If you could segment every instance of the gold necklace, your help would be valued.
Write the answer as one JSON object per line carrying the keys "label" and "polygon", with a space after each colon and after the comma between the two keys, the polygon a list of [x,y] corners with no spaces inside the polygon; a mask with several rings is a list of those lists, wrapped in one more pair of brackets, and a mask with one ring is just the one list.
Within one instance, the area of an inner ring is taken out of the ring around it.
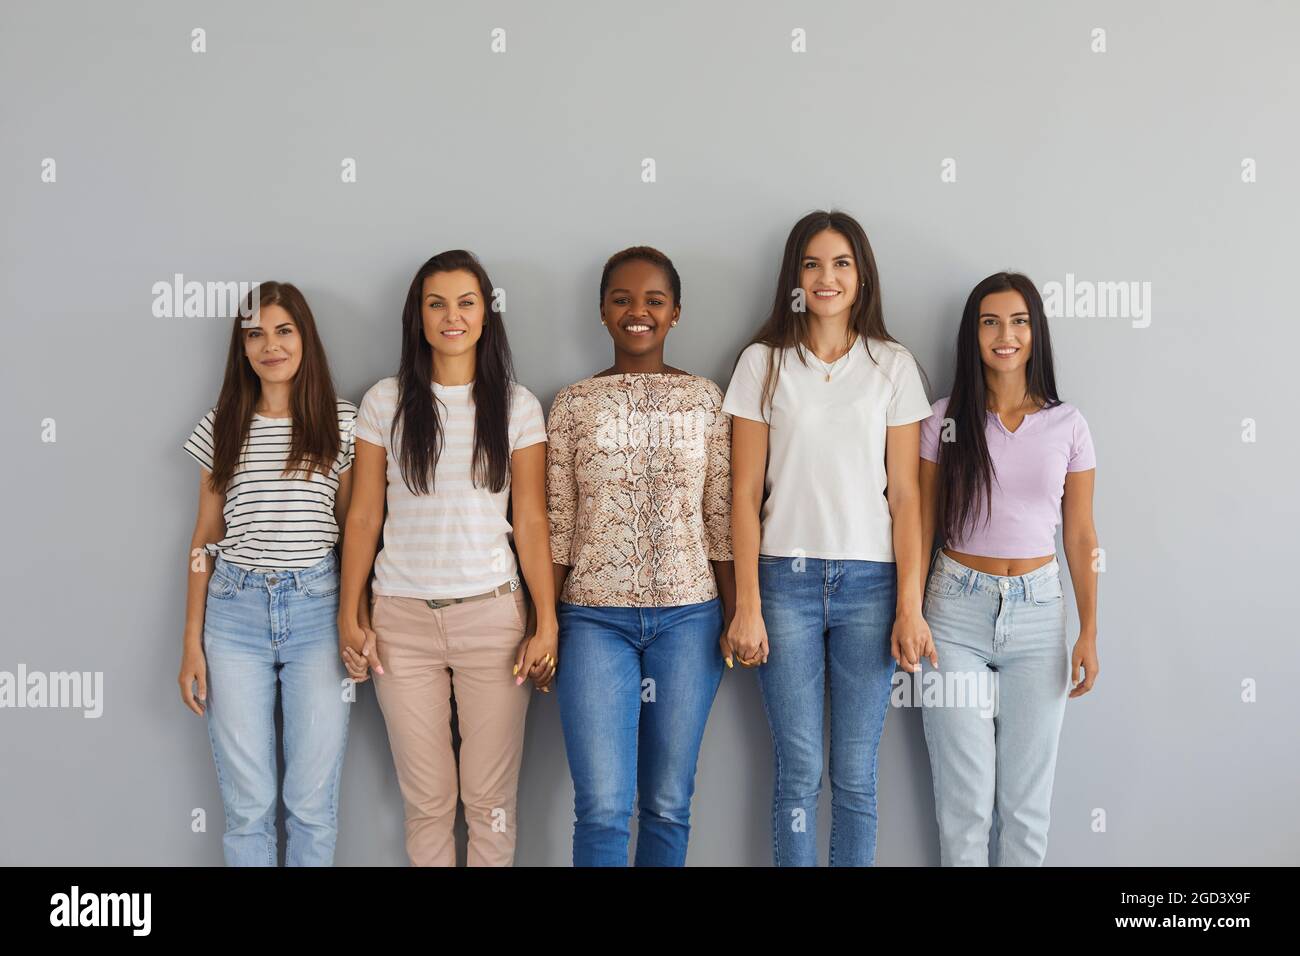
{"label": "gold necklace", "polygon": [[835,367],[841,361],[851,352],[856,340],[856,332],[851,339],[848,347],[844,353],[832,362],[829,366],[818,356],[814,350],[810,350],[819,363],[823,366],[824,374],[824,382],[830,382]]}

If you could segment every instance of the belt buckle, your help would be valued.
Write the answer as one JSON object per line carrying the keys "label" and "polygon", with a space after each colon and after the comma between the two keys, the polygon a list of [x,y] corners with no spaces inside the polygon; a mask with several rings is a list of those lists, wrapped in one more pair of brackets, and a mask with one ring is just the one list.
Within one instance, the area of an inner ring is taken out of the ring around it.
{"label": "belt buckle", "polygon": [[431,609],[440,609],[456,602],[455,599],[444,600],[432,599],[427,599],[426,602]]}

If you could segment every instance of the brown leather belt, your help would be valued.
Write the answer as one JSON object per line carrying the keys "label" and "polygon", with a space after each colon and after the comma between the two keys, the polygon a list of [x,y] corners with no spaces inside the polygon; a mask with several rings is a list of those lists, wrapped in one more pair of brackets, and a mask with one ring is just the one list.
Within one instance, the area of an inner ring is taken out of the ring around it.
{"label": "brown leather belt", "polygon": [[447,599],[425,599],[425,603],[432,609],[439,609],[450,605],[497,597],[518,590],[521,586],[520,579],[516,577],[492,590],[480,594],[463,597]]}

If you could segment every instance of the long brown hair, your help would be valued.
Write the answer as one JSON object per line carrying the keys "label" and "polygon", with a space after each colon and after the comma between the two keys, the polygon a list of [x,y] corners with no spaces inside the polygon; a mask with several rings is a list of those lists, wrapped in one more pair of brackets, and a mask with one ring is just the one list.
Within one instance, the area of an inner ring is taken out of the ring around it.
{"label": "long brown hair", "polygon": [[[428,494],[433,487],[437,464],[443,447],[443,428],[432,399],[432,347],[425,336],[422,307],[424,278],[437,273],[465,270],[476,276],[484,306],[483,328],[475,347],[475,369],[472,393],[475,405],[475,421],[472,478],[475,486],[485,486],[495,493],[503,490],[510,478],[509,415],[514,372],[505,328],[499,312],[491,304],[494,288],[483,266],[471,252],[453,249],[431,257],[417,271],[409,287],[402,314],[403,331],[401,359],[398,377],[399,396],[389,438],[395,447],[403,480],[413,494]],[[400,427],[400,448],[397,438]]]}
{"label": "long brown hair", "polygon": [[979,334],[980,309],[985,296],[1004,291],[1016,291],[1023,297],[1029,314],[1031,343],[1026,371],[1027,394],[1044,410],[1061,404],[1056,385],[1048,324],[1041,296],[1030,278],[1020,273],[999,272],[982,279],[972,290],[963,309],[957,337],[955,378],[944,415],[954,422],[954,440],[940,443],[938,457],[937,523],[946,541],[953,543],[991,519],[991,501],[996,472],[988,448],[985,431],[990,413]]}
{"label": "long brown hair", "polygon": [[802,264],[809,242],[818,234],[828,229],[844,236],[851,246],[860,282],[858,293],[850,309],[849,330],[857,333],[873,362],[868,342],[872,339],[896,342],[885,328],[879,278],[875,259],[864,229],[851,215],[837,210],[818,210],[805,215],[792,227],[786,242],[770,316],[747,345],[761,343],[771,347],[761,403],[768,406],[775,391],[780,371],[779,360],[783,349],[794,348],[800,361],[807,366],[806,350],[810,348],[810,322],[807,310],[795,311],[792,291],[801,288]]}
{"label": "long brown hair", "polygon": [[328,363],[311,310],[299,289],[288,282],[263,282],[245,298],[232,326],[224,378],[215,411],[213,468],[209,486],[218,493],[225,491],[238,466],[261,392],[261,381],[247,359],[244,342],[246,335],[241,314],[253,314],[252,297],[258,296],[259,308],[279,304],[292,318],[302,342],[300,365],[292,381],[290,406],[293,425],[290,447],[283,475],[313,470],[328,474],[339,454],[341,445],[336,395]]}

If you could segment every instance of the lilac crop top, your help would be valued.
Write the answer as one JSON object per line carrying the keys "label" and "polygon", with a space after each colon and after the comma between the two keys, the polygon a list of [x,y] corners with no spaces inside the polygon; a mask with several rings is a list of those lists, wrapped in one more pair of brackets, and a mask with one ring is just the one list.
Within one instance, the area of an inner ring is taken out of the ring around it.
{"label": "lilac crop top", "polygon": [[[1056,554],[1055,533],[1061,519],[1061,507],[1066,473],[1096,468],[1095,454],[1088,425],[1077,407],[1064,403],[1026,416],[1015,432],[1008,431],[995,412],[987,412],[986,437],[995,472],[991,493],[991,517],[986,525],[980,511],[974,530],[958,540],[946,542],[946,546],[958,552],[985,557],[1004,558],[1027,558]],[[932,404],[932,415],[921,423],[921,457],[937,463],[948,397]]]}

